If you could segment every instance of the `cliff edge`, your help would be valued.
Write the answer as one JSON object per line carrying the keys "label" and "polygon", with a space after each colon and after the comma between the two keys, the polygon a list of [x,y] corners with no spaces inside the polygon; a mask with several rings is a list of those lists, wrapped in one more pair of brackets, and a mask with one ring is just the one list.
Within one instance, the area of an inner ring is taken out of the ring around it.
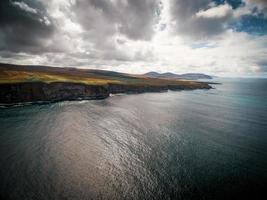
{"label": "cliff edge", "polygon": [[191,81],[175,80],[162,79],[158,78],[153,78],[137,75],[133,75],[101,70],[88,70],[72,68],[61,68],[41,66],[24,66],[4,64],[0,64],[0,104],[10,105],[19,103],[32,102],[53,102],[65,100],[94,99],[103,99],[109,97],[110,94],[125,93],[160,92],[170,90],[182,90],[205,89],[209,89],[212,87],[207,83],[203,83]]}

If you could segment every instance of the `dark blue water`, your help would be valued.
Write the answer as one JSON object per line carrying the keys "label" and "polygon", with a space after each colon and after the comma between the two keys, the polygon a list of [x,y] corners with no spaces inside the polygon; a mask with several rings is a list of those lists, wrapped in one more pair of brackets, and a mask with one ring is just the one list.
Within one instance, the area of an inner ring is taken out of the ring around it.
{"label": "dark blue water", "polygon": [[255,200],[267,191],[267,79],[221,79],[222,85],[216,85],[214,90],[204,90],[117,96],[99,101],[64,102],[46,105],[35,105],[0,109],[0,199],[46,200],[61,199],[225,199],[245,197]]}

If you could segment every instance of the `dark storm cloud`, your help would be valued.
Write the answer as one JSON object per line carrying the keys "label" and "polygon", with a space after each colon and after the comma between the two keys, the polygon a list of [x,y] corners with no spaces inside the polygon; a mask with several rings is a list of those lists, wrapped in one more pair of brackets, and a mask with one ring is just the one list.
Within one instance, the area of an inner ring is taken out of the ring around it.
{"label": "dark storm cloud", "polygon": [[21,1],[1,0],[0,3],[0,51],[9,51],[18,52],[22,51],[24,52],[39,53],[43,51],[42,48],[46,39],[49,39],[53,31],[53,26],[51,20],[48,15],[43,5],[39,1],[27,0]]}
{"label": "dark storm cloud", "polygon": [[132,40],[150,40],[154,33],[154,26],[158,18],[157,14],[156,14],[159,8],[159,0],[118,0],[114,1],[106,0],[77,0],[75,5],[73,7],[77,17],[78,21],[82,24],[83,28],[87,31],[89,37],[93,38],[99,41],[102,41],[108,37],[112,36],[115,34],[121,34]]}

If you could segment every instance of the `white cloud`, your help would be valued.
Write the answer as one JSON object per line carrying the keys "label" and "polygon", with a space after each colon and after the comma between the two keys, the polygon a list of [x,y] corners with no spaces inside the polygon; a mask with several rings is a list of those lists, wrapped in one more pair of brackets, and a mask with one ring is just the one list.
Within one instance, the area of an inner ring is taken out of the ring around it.
{"label": "white cloud", "polygon": [[233,14],[233,10],[231,6],[227,4],[223,4],[218,6],[212,7],[206,10],[201,10],[198,12],[197,12],[195,16],[199,18],[223,18],[231,16]]}

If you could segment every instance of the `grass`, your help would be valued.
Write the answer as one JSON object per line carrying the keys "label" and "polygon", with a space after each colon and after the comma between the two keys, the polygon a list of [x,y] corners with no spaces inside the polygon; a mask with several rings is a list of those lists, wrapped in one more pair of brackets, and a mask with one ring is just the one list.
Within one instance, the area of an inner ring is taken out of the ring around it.
{"label": "grass", "polygon": [[0,71],[0,84],[14,83],[33,82],[43,82],[47,83],[58,82],[65,82],[80,83],[92,85],[104,85],[110,83],[121,83],[120,81],[114,80],[105,79],[89,77],[88,78],[82,77],[73,76],[69,75],[65,75],[49,74],[41,72],[33,72],[19,71],[15,71],[9,70],[11,71]]}
{"label": "grass", "polygon": [[60,68],[40,66],[22,66],[16,65],[0,64],[0,84],[22,83],[27,82],[42,82],[46,83],[61,82],[65,82],[78,83],[92,85],[120,84],[135,85],[149,85],[153,86],[170,85],[178,85],[195,86],[200,84],[193,81],[182,80],[166,79],[151,78],[141,75],[135,75],[125,74],[107,71],[85,69],[67,68]]}

